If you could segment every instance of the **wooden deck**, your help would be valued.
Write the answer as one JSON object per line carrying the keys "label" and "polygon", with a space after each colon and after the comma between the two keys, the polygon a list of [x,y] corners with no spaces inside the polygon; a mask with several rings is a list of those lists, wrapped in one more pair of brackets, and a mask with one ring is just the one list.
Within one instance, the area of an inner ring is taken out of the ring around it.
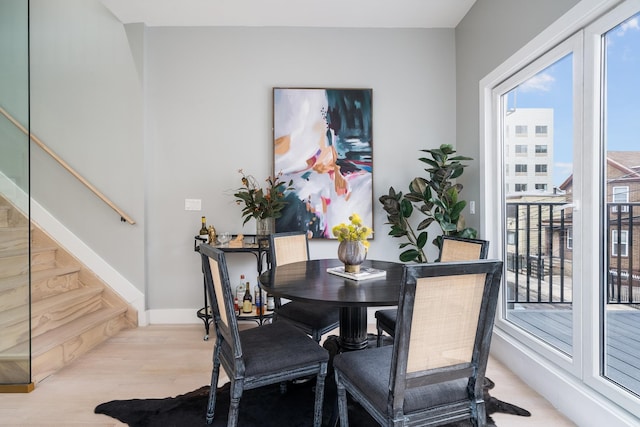
{"label": "wooden deck", "polygon": [[[605,347],[606,353],[605,376],[616,383],[640,396],[640,310],[629,309],[625,310],[613,309],[607,311],[606,316]],[[528,331],[562,351],[570,355],[572,354],[572,325],[570,309],[541,309],[537,308],[512,310],[508,311],[508,320]]]}

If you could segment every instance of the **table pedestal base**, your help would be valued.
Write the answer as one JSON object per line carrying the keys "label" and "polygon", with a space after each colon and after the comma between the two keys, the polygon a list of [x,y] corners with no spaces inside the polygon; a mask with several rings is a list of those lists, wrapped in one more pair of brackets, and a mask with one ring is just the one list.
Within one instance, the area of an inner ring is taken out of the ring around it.
{"label": "table pedestal base", "polygon": [[340,309],[340,328],[339,345],[341,351],[361,350],[368,346],[367,327],[367,307],[344,307]]}
{"label": "table pedestal base", "polygon": [[[340,309],[340,332],[339,336],[328,336],[323,345],[330,353],[331,359],[337,354],[341,352],[359,350],[365,349],[370,345],[371,339],[367,333],[367,311],[366,307],[344,307]],[[372,344],[375,345],[375,338]]]}

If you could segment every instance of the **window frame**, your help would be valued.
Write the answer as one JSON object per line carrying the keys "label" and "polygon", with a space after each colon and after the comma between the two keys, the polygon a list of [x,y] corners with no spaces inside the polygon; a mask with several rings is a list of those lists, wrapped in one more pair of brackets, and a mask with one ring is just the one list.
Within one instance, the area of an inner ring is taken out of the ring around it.
{"label": "window frame", "polygon": [[[548,155],[548,144],[536,144],[535,147],[535,154],[538,155]],[[538,147],[544,147],[544,151],[540,150],[538,150]]]}
{"label": "window frame", "polygon": [[[535,136],[538,137],[544,137],[548,136],[548,125],[535,125]],[[544,132],[538,132],[539,127],[542,131],[542,128],[544,128]]]}
{"label": "window frame", "polygon": [[515,136],[518,137],[527,137],[528,135],[528,125],[515,125]]}
{"label": "window frame", "polygon": [[[547,175],[548,173],[548,164],[543,164],[535,164],[534,169],[535,167],[535,173],[541,175]],[[543,170],[538,170],[540,169],[545,169]]]}
{"label": "window frame", "polygon": [[[628,186],[612,186],[612,194],[611,192],[612,199],[612,203],[629,203],[629,195],[630,187]],[[616,200],[616,196],[621,195],[619,194],[623,194],[625,196],[623,201]],[[623,189],[623,191],[621,192],[616,192],[616,189]]]}
{"label": "window frame", "polygon": [[[506,219],[502,208],[505,197],[505,177],[501,176],[503,168],[504,160],[502,144],[496,142],[502,140],[502,119],[503,115],[500,97],[518,85],[569,54],[574,54],[573,75],[574,98],[573,124],[573,147],[582,139],[582,105],[580,88],[582,84],[582,75],[574,71],[581,68],[580,60],[583,48],[582,31],[567,35],[564,41],[557,41],[521,63],[519,68],[511,68],[491,82],[481,83],[485,89],[483,97],[484,113],[485,120],[481,127],[484,145],[483,170],[489,177],[481,187],[481,196],[487,198],[486,215],[480,230],[493,242],[495,241],[497,250],[502,250],[506,238],[504,231]],[[571,357],[543,342],[534,336],[507,321],[507,302],[502,288],[503,295],[499,307],[495,325],[497,330],[506,334],[524,345],[533,349],[551,363],[559,367],[570,376],[580,376],[583,368],[581,349],[580,334],[573,334],[572,345],[576,353]],[[576,317],[581,311],[581,292],[578,288],[574,293],[573,314],[573,324],[578,328]],[[580,200],[583,189],[582,183],[576,183],[573,189],[573,197]],[[573,234],[574,252],[581,247],[581,236]],[[574,266],[575,274],[581,274],[582,265],[579,260]],[[582,225],[580,218],[575,218],[572,227],[580,229]],[[487,191],[482,191],[483,188],[499,189],[496,195]],[[573,173],[584,173],[578,167]],[[490,206],[502,207],[499,211]],[[500,256],[506,257],[501,251]]]}
{"label": "window frame", "polygon": [[515,165],[515,174],[518,175],[518,174],[522,175],[526,175],[528,172],[528,164],[518,163],[516,164]]}
{"label": "window frame", "polygon": [[618,230],[614,228],[611,232],[611,255],[616,257],[618,256],[625,258],[628,258],[628,251],[629,245],[628,238],[629,234],[628,230],[620,230],[620,234],[621,238],[620,241],[620,245],[623,249],[622,253],[619,255],[617,250],[618,246]]}
{"label": "window frame", "polygon": [[[494,91],[512,76],[565,41],[578,34],[584,35],[584,94],[589,100],[583,103],[584,121],[577,136],[590,144],[582,150],[584,171],[587,176],[598,176],[600,150],[593,148],[593,140],[601,134],[600,124],[594,118],[600,115],[600,86],[593,83],[598,81],[601,70],[597,62],[598,36],[637,12],[640,7],[639,1],[601,0],[581,0],[569,11],[483,78],[479,83],[480,99],[480,179],[479,196],[484,202],[481,207],[480,233],[492,241],[492,252],[504,246],[505,237],[501,227],[505,214],[501,208],[504,195],[504,178],[500,173],[504,155],[502,147],[495,143],[501,133],[502,125]],[[501,319],[504,308],[500,303],[495,325],[493,345],[506,363],[526,381],[536,384],[536,389],[550,400],[560,392],[568,397],[557,402],[559,409],[585,424],[596,422],[603,424],[629,425],[638,419],[629,415],[640,413],[640,400],[599,375],[598,350],[600,317],[599,308],[599,294],[577,296],[580,306],[575,309],[583,314],[583,324],[581,349],[583,364],[573,366],[572,361],[555,355],[539,343],[526,337]],[[580,205],[582,221],[573,224],[575,229],[582,229],[573,246],[577,248],[584,247],[583,242],[601,242],[588,245],[595,249],[605,241],[599,221],[604,217],[604,209],[586,209]],[[602,260],[598,250],[592,250],[580,265],[584,275],[598,279]],[[585,185],[581,194],[587,200],[600,200],[600,183],[594,180]]]}

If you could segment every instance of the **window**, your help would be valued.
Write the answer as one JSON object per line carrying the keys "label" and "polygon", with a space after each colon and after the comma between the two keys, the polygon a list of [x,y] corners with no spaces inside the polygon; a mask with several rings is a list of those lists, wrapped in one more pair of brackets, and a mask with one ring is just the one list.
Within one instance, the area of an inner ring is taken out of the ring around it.
{"label": "window", "polygon": [[547,136],[548,132],[548,126],[544,125],[536,125],[535,128],[535,135],[539,137],[542,136]]}
{"label": "window", "polygon": [[535,147],[535,153],[538,154],[547,154],[548,150],[548,148],[546,144],[536,144]]}
{"label": "window", "polygon": [[[555,138],[541,138],[530,144],[519,143],[530,148],[532,161],[525,155],[511,157],[516,179],[502,175],[503,186],[509,180],[514,187],[514,193],[505,192],[502,201],[504,207],[513,206],[517,213],[515,217],[501,217],[504,236],[503,255],[505,259],[513,260],[516,268],[525,267],[523,271],[505,277],[503,297],[506,303],[499,323],[501,327],[515,328],[525,341],[534,336],[550,345],[554,357],[559,353],[572,358],[574,351],[574,333],[573,292],[582,282],[573,278],[582,272],[573,265],[574,257],[580,257],[582,246],[577,246],[569,252],[565,245],[573,246],[572,240],[567,241],[567,229],[582,211],[567,210],[573,203],[573,192],[582,190],[582,176],[573,172],[575,139],[573,130],[578,128],[580,104],[577,98],[580,76],[577,71],[573,53],[583,45],[577,36],[556,47],[552,53],[528,65],[517,73],[499,83],[494,92],[496,113],[501,115],[496,120],[499,126],[521,123],[533,123],[531,130],[539,133],[545,130],[537,125],[548,124],[546,131]],[[549,322],[543,321],[535,325],[529,323],[529,316],[533,316],[549,302],[562,311],[565,329],[560,332]],[[515,231],[517,245],[507,245],[509,231]],[[548,189],[562,186],[563,191],[552,195],[547,193]],[[517,146],[513,141],[502,138],[501,144]]]}
{"label": "window", "polygon": [[516,136],[523,137],[527,136],[528,130],[526,125],[516,125]]}
{"label": "window", "polygon": [[527,145],[519,144],[515,146],[515,150],[516,154],[526,154],[528,150],[527,149]]}
{"label": "window", "polygon": [[[612,203],[629,203],[629,186],[613,186],[612,189]],[[628,206],[620,206],[622,212],[628,212],[629,208]],[[611,206],[611,212],[618,212],[618,206]]]}
{"label": "window", "polygon": [[[499,188],[511,180],[501,195],[485,191],[489,208],[484,218],[486,238],[497,241],[498,249],[506,261],[528,253],[529,248],[543,253],[545,264],[521,275],[513,269],[505,275],[496,326],[514,340],[513,351],[506,359],[519,367],[518,356],[533,354],[540,359],[541,372],[521,371],[524,378],[538,381],[542,390],[551,395],[557,390],[555,383],[544,381],[541,375],[567,387],[572,402],[590,392],[594,402],[614,402],[627,413],[640,414],[640,382],[619,369],[621,351],[625,352],[625,366],[640,370],[640,354],[626,351],[623,336],[634,327],[620,323],[620,316],[627,310],[634,312],[640,300],[637,282],[631,278],[631,268],[638,269],[640,248],[637,224],[629,215],[609,215],[613,203],[621,208],[637,198],[634,184],[618,179],[633,170],[640,152],[637,138],[640,121],[630,119],[631,111],[640,111],[640,1],[600,2],[590,4],[579,2],[572,12],[581,9],[580,22],[573,16],[559,19],[566,28],[531,42],[538,50],[526,46],[481,80],[481,114],[483,125],[481,173],[490,188]],[[514,193],[514,178],[504,176],[500,166],[501,146],[514,141],[501,138],[502,126],[517,123],[548,124],[548,137],[535,139],[535,157],[548,165],[548,176],[536,180],[547,182],[554,195],[536,197]],[[529,308],[527,290],[530,283],[547,284],[544,274],[548,265],[554,298],[562,298],[555,289],[565,285],[565,302],[554,306],[567,322],[561,331],[548,321],[531,326],[520,321],[528,314],[539,315],[535,300]],[[541,120],[532,113],[529,120],[514,116],[525,109],[553,109],[553,120]],[[588,425],[590,414],[618,416],[617,408],[602,411],[594,405],[581,412],[581,424]],[[508,244],[510,231],[517,232],[516,247]],[[510,206],[519,207],[515,222],[508,214]],[[533,204],[544,205],[548,201],[554,208],[532,209]],[[552,211],[555,217],[537,221],[546,213]],[[614,185],[629,188],[612,190]],[[580,204],[580,209],[568,208]]]}
{"label": "window", "polygon": [[[617,256],[619,255],[623,257],[628,257],[628,231],[623,229],[620,233],[620,242],[618,242],[618,230],[612,230],[611,247],[611,251],[613,256]],[[620,251],[618,251],[618,247],[620,247]]]}
{"label": "window", "polygon": [[629,187],[627,186],[614,186],[612,189],[612,202],[615,203],[628,203],[629,201]]}

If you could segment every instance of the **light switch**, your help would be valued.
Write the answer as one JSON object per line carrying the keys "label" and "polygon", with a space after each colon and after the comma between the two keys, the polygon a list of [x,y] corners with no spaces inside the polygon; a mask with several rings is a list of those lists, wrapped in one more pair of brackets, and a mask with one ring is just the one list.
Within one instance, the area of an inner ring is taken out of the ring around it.
{"label": "light switch", "polygon": [[201,211],[201,199],[185,199],[185,210],[188,211]]}
{"label": "light switch", "polygon": [[475,214],[476,212],[476,210],[475,201],[470,201],[469,204],[469,208],[470,214]]}

